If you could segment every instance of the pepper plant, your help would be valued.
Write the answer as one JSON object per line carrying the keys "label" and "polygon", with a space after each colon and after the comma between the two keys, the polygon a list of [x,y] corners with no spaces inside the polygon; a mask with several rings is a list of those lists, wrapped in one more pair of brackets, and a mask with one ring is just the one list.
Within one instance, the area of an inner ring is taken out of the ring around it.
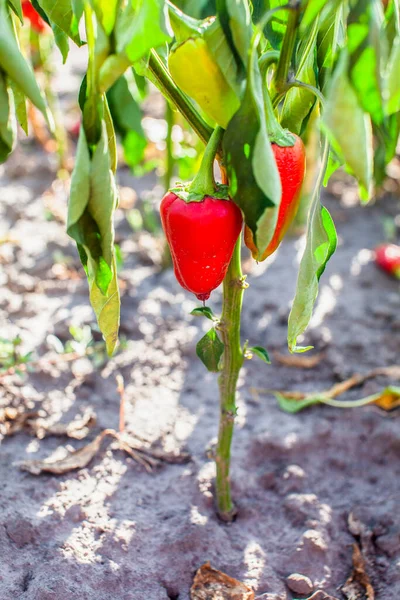
{"label": "pepper plant", "polygon": [[[297,286],[288,324],[288,344],[290,352],[304,352],[311,347],[298,346],[298,339],[307,328],[318,291],[318,282],[336,246],[336,231],[330,214],[320,201],[320,188],[342,164],[358,180],[362,202],[367,201],[385,176],[385,167],[394,155],[400,128],[400,0],[221,0],[201,4],[212,15],[202,20],[188,15],[167,0],[32,0],[34,6],[51,28],[64,60],[68,59],[68,39],[82,46],[80,32],[84,30],[88,53],[88,68],[79,93],[82,120],[71,187],[67,231],[75,241],[88,278],[91,302],[110,355],[118,342],[119,300],[114,248],[113,214],[118,203],[115,175],[117,164],[114,126],[121,130],[117,115],[127,77],[144,78],[156,85],[172,109],[180,112],[207,147],[200,169],[191,185],[177,184],[161,202],[162,219],[179,283],[204,302],[223,279],[223,305],[221,318],[214,315],[209,306],[200,306],[192,312],[212,320],[211,330],[198,342],[197,354],[209,370],[219,372],[220,422],[216,452],[216,508],[222,520],[233,520],[236,510],[231,497],[229,478],[231,445],[236,409],[235,399],[238,376],[244,360],[255,356],[269,363],[266,349],[241,345],[240,318],[246,282],[241,270],[241,225],[245,225],[245,242],[258,262],[276,250],[297,210],[306,167],[304,141],[318,138],[314,154],[307,148],[308,162],[315,174],[314,189],[310,195],[305,249],[299,268]],[[22,17],[20,0],[0,0],[0,156],[4,161],[14,145],[16,119],[24,126],[26,97],[35,104],[52,124],[46,103],[31,70],[20,51],[17,38],[18,22]],[[220,163],[221,183],[214,182],[214,158]]]}

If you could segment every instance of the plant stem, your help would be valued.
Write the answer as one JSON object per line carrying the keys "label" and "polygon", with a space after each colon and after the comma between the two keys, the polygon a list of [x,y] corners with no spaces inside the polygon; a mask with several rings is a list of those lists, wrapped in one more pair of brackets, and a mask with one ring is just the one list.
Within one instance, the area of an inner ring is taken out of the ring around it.
{"label": "plant stem", "polygon": [[167,69],[158,54],[153,50],[151,50],[149,59],[148,68],[153,77],[153,81],[163,95],[175,105],[204,143],[207,143],[213,131],[213,129],[202,118],[185,94],[177,87]]}
{"label": "plant stem", "polygon": [[167,124],[166,149],[165,170],[164,177],[164,181],[165,191],[167,192],[170,186],[173,173],[174,169],[175,162],[173,154],[173,146],[172,133],[174,122],[174,113],[169,102],[166,100],[166,111],[165,116]]}
{"label": "plant stem", "polygon": [[236,244],[230,264],[223,285],[223,308],[220,326],[219,328],[224,345],[223,366],[219,379],[220,399],[220,418],[218,440],[216,452],[216,497],[217,511],[220,518],[225,521],[232,521],[236,514],[236,508],[232,501],[229,476],[231,447],[236,409],[236,389],[239,373],[243,363],[243,353],[240,341],[240,322],[243,292],[247,285],[241,272],[241,235]]}
{"label": "plant stem", "polygon": [[277,66],[273,80],[272,85],[274,92],[278,94],[285,90],[287,84],[288,74],[296,39],[296,30],[298,22],[300,4],[294,0],[294,2],[289,4],[289,8],[287,25]]}
{"label": "plant stem", "polygon": [[205,150],[199,170],[192,182],[188,190],[192,193],[196,193],[203,196],[212,196],[216,189],[216,186],[214,178],[214,163],[217,152],[221,142],[224,130],[218,125],[214,130],[209,140]]}

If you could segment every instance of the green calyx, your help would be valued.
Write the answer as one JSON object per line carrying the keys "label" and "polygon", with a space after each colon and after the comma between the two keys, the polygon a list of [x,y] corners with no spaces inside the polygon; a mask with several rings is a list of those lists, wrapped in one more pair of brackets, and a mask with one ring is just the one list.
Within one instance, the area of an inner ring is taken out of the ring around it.
{"label": "green calyx", "polygon": [[170,190],[180,198],[186,202],[202,202],[206,196],[228,200],[228,186],[216,183],[214,177],[214,161],[223,136],[223,129],[217,125],[210,138],[204,153],[200,168],[196,176],[192,182],[188,184],[179,184]]}

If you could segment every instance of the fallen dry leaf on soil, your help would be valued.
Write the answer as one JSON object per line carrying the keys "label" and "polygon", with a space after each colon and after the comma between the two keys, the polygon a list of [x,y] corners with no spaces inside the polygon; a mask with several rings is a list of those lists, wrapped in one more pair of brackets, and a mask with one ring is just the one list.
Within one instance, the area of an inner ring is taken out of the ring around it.
{"label": "fallen dry leaf on soil", "polygon": [[78,469],[86,467],[98,452],[103,440],[107,436],[107,431],[104,431],[91,442],[78,450],[69,453],[63,458],[55,461],[43,460],[44,461],[34,460],[25,461],[19,464],[20,469],[28,472],[34,475],[38,475],[42,473],[50,473],[58,475],[63,474]]}
{"label": "fallen dry leaf on soil", "polygon": [[347,600],[375,600],[375,593],[366,570],[366,563],[358,544],[353,544],[353,570],[351,575],[341,589],[342,592]]}
{"label": "fallen dry leaf on soil", "polygon": [[254,591],[243,583],[211,567],[208,561],[197,570],[190,592],[190,596],[191,600],[254,600]]}
{"label": "fallen dry leaf on soil", "polygon": [[141,465],[149,472],[163,462],[174,464],[180,464],[188,462],[191,458],[189,454],[185,453],[175,454],[140,447],[131,442],[112,429],[106,429],[99,434],[93,441],[79,449],[71,452],[68,452],[64,458],[54,461],[47,459],[42,461],[38,460],[33,460],[25,461],[19,464],[20,469],[28,472],[34,475],[39,475],[43,473],[50,473],[58,475],[86,467],[100,450],[103,441],[106,437],[110,437],[109,442],[113,439],[117,441],[119,448],[125,452]]}
{"label": "fallen dry leaf on soil", "polygon": [[280,364],[285,366],[292,367],[296,368],[309,369],[313,368],[319,364],[324,357],[324,353],[320,353],[313,355],[307,356],[295,354],[291,355],[285,355],[274,351],[273,356]]}

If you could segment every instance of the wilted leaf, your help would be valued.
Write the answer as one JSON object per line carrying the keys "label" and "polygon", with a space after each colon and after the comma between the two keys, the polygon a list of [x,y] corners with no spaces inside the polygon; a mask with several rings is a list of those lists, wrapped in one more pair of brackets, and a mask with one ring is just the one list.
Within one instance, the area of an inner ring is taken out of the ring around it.
{"label": "wilted leaf", "polygon": [[211,328],[197,344],[196,349],[196,354],[207,368],[210,372],[218,372],[220,361],[224,351],[224,346],[217,334],[214,328]]}
{"label": "wilted leaf", "polygon": [[305,331],[311,318],[314,304],[318,294],[318,286],[319,280],[330,258],[335,251],[337,242],[336,230],[332,219],[327,209],[320,204],[319,196],[320,190],[315,193],[310,209],[307,228],[306,246],[301,261],[299,270],[295,296],[288,321],[288,345],[290,352],[304,352],[312,347],[297,347],[297,338]]}
{"label": "wilted leaf", "polygon": [[42,112],[47,119],[47,111],[46,104],[38,86],[33,72],[20,51],[11,23],[11,17],[8,12],[5,0],[0,0],[0,66],[7,74],[18,85],[21,90]]}
{"label": "wilted leaf", "polygon": [[212,567],[208,561],[197,570],[190,592],[190,600],[254,600],[255,596],[253,590],[241,582]]}
{"label": "wilted leaf", "polygon": [[74,470],[83,468],[87,466],[99,451],[103,440],[106,436],[108,432],[104,431],[91,442],[85,446],[75,451],[68,453],[64,458],[54,461],[49,460],[47,459],[42,461],[38,460],[33,460],[25,461],[19,464],[20,469],[28,472],[34,475],[38,475],[44,473],[50,473],[58,475],[66,473]]}
{"label": "wilted leaf", "polygon": [[360,183],[362,197],[365,201],[370,198],[373,172],[373,149],[372,128],[370,119],[361,106],[357,95],[348,78],[348,58],[344,50],[330,82],[322,124],[333,149],[339,157],[343,157],[345,163]]}
{"label": "wilted leaf", "polygon": [[366,571],[366,563],[358,544],[353,544],[353,554],[352,558],[353,564],[353,568],[352,573],[341,589],[342,592],[347,599],[348,600],[368,600],[375,600],[375,593],[370,580],[369,576]]}

